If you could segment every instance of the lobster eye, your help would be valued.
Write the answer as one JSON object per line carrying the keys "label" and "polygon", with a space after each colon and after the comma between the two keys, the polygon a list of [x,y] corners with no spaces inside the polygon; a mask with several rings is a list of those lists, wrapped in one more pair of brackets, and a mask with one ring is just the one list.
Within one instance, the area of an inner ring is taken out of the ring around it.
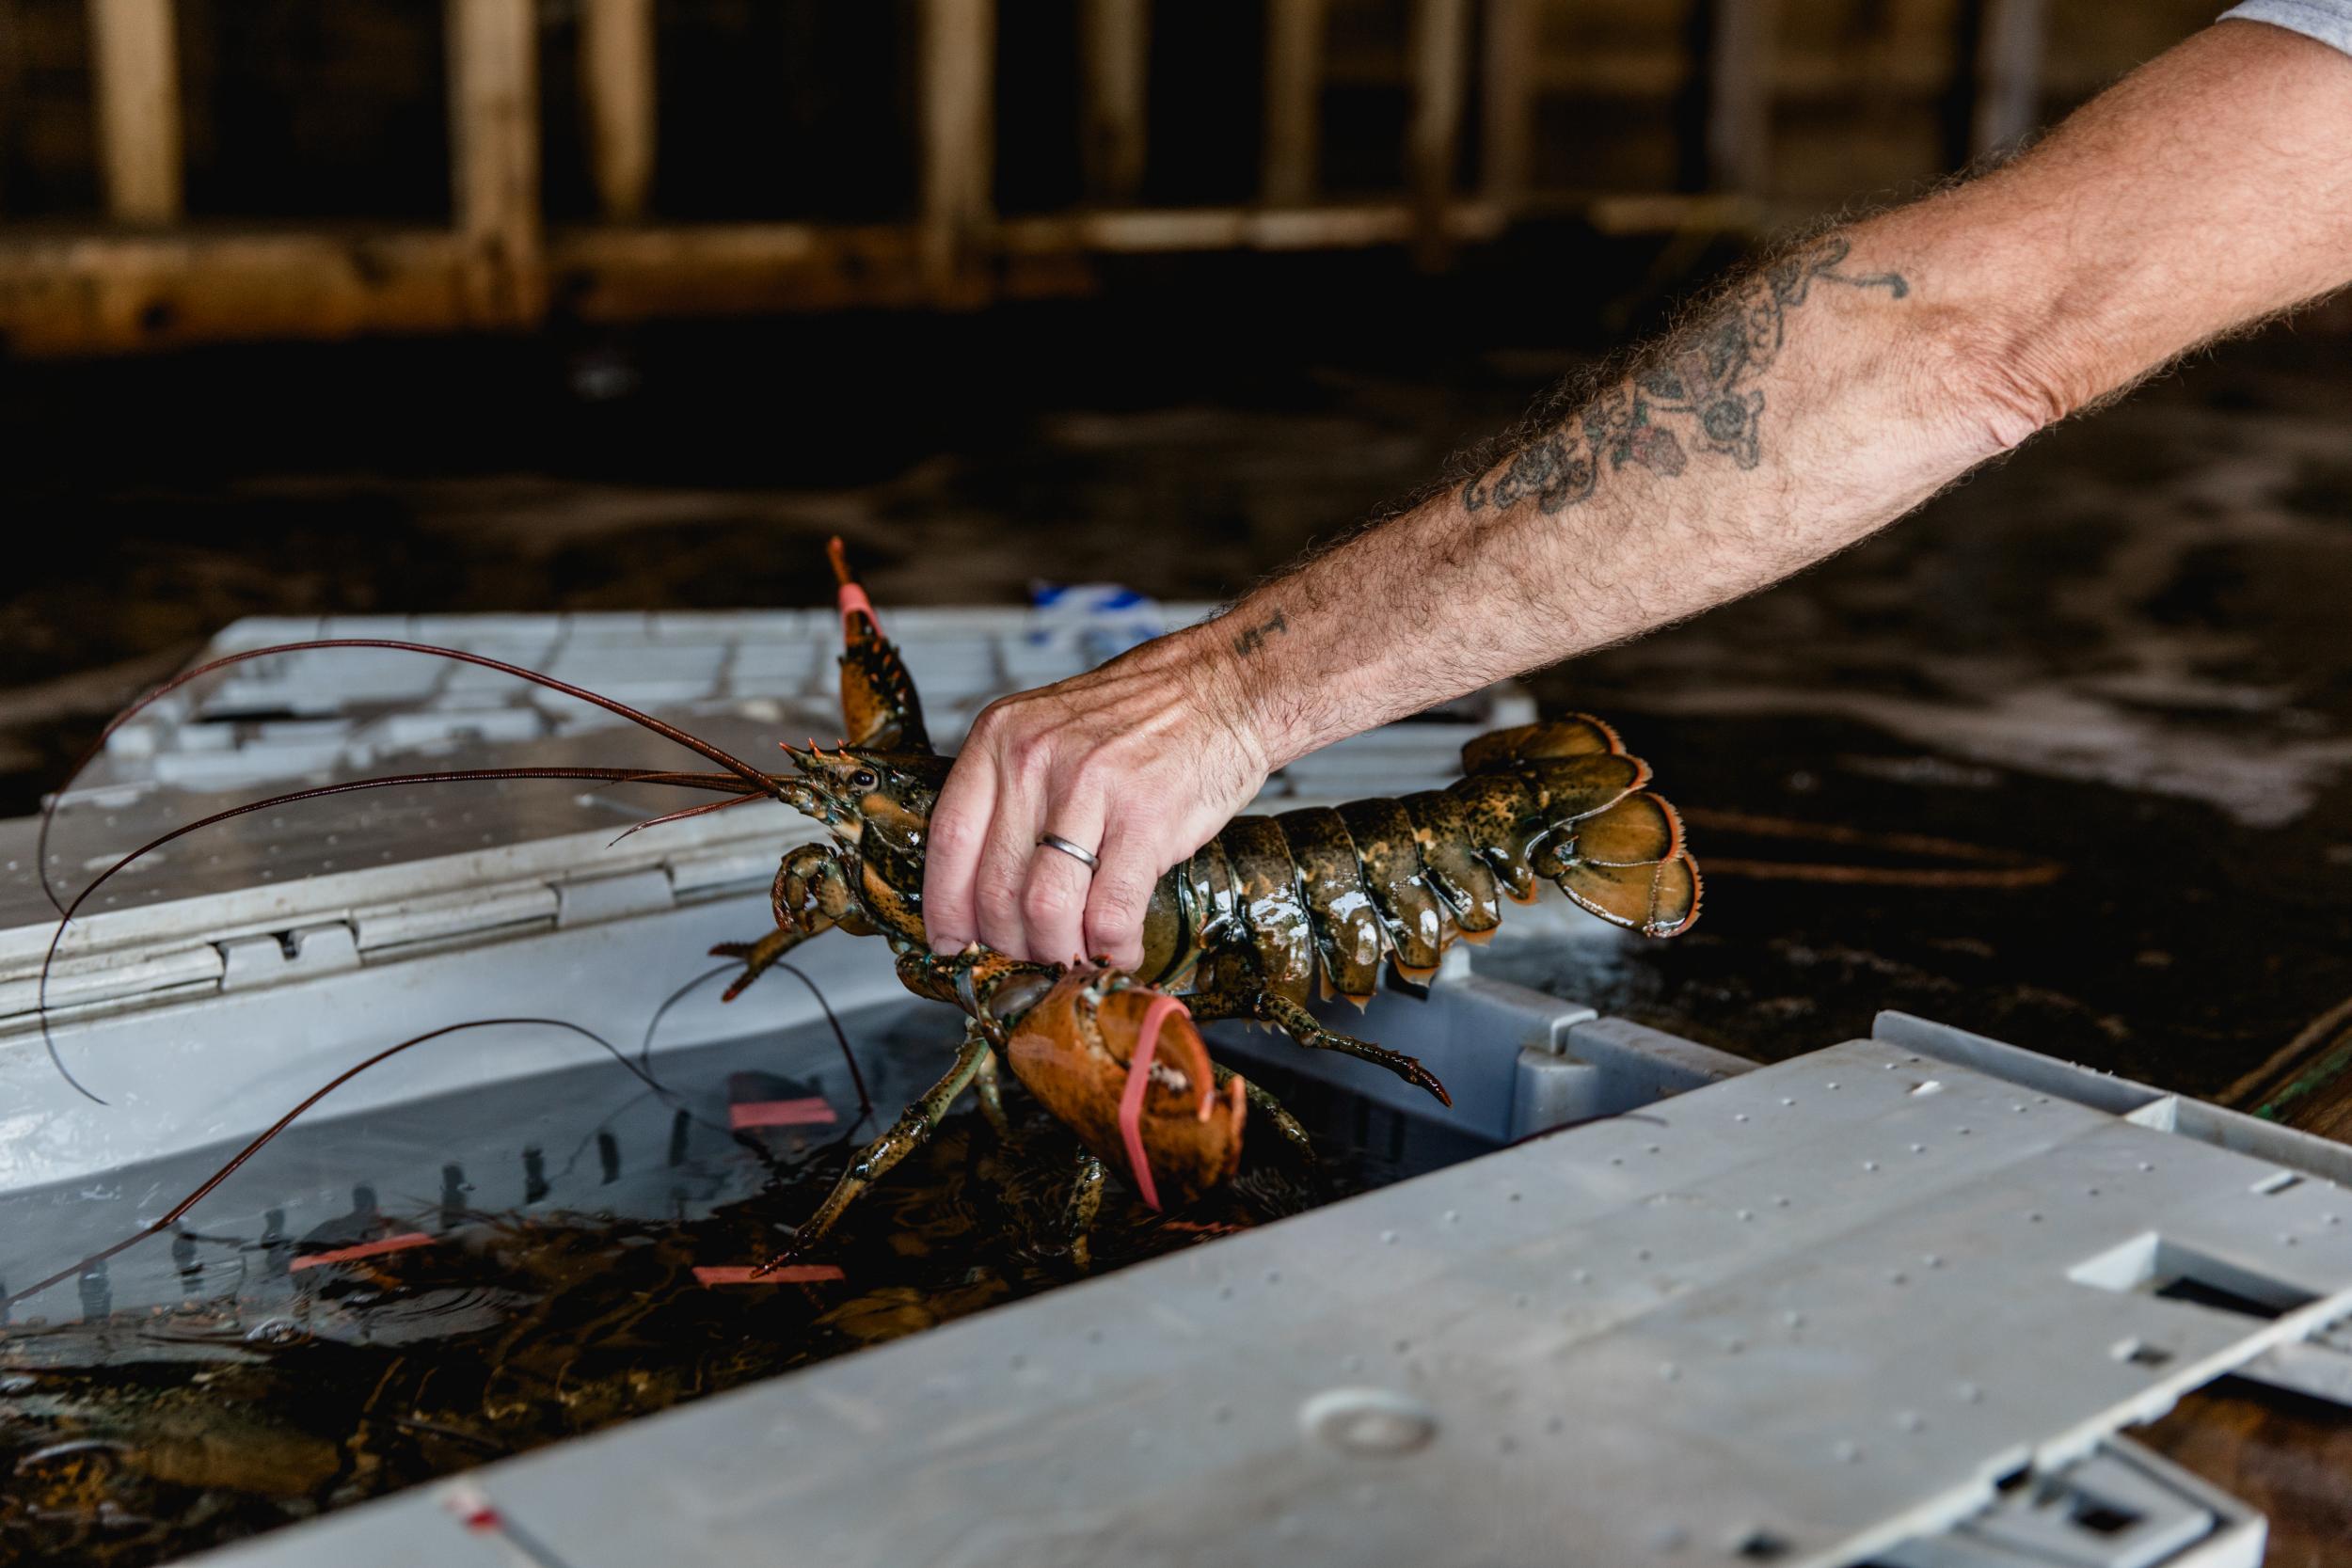
{"label": "lobster eye", "polygon": [[850,780],[852,788],[862,791],[869,791],[878,787],[880,781],[876,773],[869,769],[861,768],[852,773]]}

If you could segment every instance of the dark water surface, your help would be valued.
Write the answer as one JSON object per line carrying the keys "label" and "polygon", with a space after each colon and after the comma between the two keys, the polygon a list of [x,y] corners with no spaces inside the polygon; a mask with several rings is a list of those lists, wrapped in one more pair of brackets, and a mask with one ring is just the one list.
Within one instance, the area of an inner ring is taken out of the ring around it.
{"label": "dark water surface", "polygon": [[[612,1063],[294,1129],[192,1212],[186,1223],[23,1304],[0,1335],[0,1563],[151,1564],[770,1376],[1089,1276],[1072,1258],[1062,1214],[1076,1144],[1009,1083],[1012,1137],[1000,1137],[967,1097],[931,1142],[868,1195],[811,1260],[838,1267],[841,1278],[781,1284],[705,1285],[695,1268],[759,1262],[816,1205],[854,1151],[939,1069],[957,1033],[952,1016],[930,1007],[882,1010],[882,1027],[850,1027],[881,1118],[861,1122],[831,1037],[818,1031],[661,1056],[659,1094]],[[1112,1183],[1092,1238],[1092,1274],[1200,1243],[1459,1157],[1468,1146],[1319,1085],[1276,1084],[1324,1143],[1327,1158],[1310,1165],[1254,1127],[1242,1178],[1183,1211],[1153,1213]],[[217,1165],[226,1148],[115,1173],[106,1182],[0,1199],[9,1266],[54,1269],[72,1259],[17,1257],[36,1236],[92,1248],[119,1238]],[[835,1124],[730,1132],[730,1104],[821,1096],[838,1109]],[[311,1259],[395,1236],[417,1243],[337,1263]]]}

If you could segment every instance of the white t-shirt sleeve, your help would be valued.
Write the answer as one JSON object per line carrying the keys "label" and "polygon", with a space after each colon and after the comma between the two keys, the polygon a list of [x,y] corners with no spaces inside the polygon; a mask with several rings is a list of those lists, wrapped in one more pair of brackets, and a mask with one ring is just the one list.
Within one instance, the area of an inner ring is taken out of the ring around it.
{"label": "white t-shirt sleeve", "polygon": [[2248,20],[2274,24],[2304,35],[2352,54],[2352,0],[2248,0],[2226,12],[2222,20]]}

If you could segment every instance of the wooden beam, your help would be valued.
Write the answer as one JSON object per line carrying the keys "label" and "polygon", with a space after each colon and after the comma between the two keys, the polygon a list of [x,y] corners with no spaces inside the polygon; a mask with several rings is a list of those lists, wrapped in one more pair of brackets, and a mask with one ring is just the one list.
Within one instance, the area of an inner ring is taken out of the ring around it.
{"label": "wooden beam", "polygon": [[448,0],[453,202],[465,260],[466,298],[478,325],[529,325],[542,317],[546,299],[539,182],[536,24],[532,0]]}
{"label": "wooden beam", "polygon": [[973,266],[993,205],[993,149],[994,0],[922,0],[920,60],[921,177],[921,248],[924,273],[940,300],[971,304],[985,295],[985,283]]}
{"label": "wooden beam", "polygon": [[1084,85],[1080,133],[1087,193],[1091,199],[1106,202],[1133,202],[1140,191],[1147,148],[1146,110],[1151,17],[1150,0],[1081,0],[1080,20]]}
{"label": "wooden beam", "polygon": [[590,153],[601,214],[610,223],[636,223],[644,217],[653,173],[656,143],[656,84],[652,0],[580,0],[580,87],[586,113]]}
{"label": "wooden beam", "polygon": [[1702,71],[1704,87],[1704,169],[1708,189],[1750,196],[1763,195],[1770,180],[1772,103],[1779,0],[1706,0]]}
{"label": "wooden beam", "polygon": [[11,353],[29,356],[118,353],[232,340],[325,340],[364,333],[444,332],[469,324],[463,295],[461,241],[447,230],[341,235],[326,232],[257,234],[118,233],[0,236],[0,336]]}
{"label": "wooden beam", "polygon": [[172,0],[87,0],[101,162],[108,212],[117,222],[160,226],[176,222],[183,214],[182,130]]}
{"label": "wooden beam", "polygon": [[[1074,252],[1142,254],[1228,250],[1285,251],[1389,246],[1411,242],[1419,230],[1421,215],[1407,203],[1391,201],[1359,205],[1327,205],[1284,210],[1257,207],[1105,211],[1007,219],[999,228],[1000,244],[1007,256],[1044,256]],[[1486,240],[1497,237],[1508,223],[1501,210],[1483,203],[1454,204],[1443,216],[1450,240]]]}
{"label": "wooden beam", "polygon": [[1408,42],[1413,98],[1404,159],[1414,210],[1420,216],[1414,246],[1416,263],[1427,271],[1444,266],[1450,250],[1447,218],[1458,160],[1466,87],[1470,0],[1413,0]]}
{"label": "wooden beam", "polygon": [[[479,303],[482,261],[462,231],[220,233],[0,233],[0,342],[26,356],[123,352],[216,341],[331,339],[365,334],[449,332],[509,324],[485,315]],[[544,240],[544,277],[560,281],[566,307],[587,320],[612,322],[851,307],[922,307],[940,299],[925,265],[926,230],[919,225],[715,224],[674,227],[592,225],[557,230]],[[1107,209],[1007,220],[979,233],[986,287],[1004,298],[1081,295],[1097,285],[1097,256],[1199,251],[1290,251],[1405,245],[1422,233],[1426,217],[1405,201],[1293,208]],[[1560,197],[1546,197],[1544,209],[1585,213],[1608,232],[1705,225],[1726,198]],[[1454,245],[1492,240],[1506,230],[1511,214],[1498,203],[1457,201],[1445,211],[1446,234]]]}
{"label": "wooden beam", "polygon": [[1538,0],[1486,0],[1482,71],[1482,188],[1486,199],[1508,204],[1521,199],[1527,188],[1534,135],[1541,35]]}
{"label": "wooden beam", "polygon": [[2002,154],[2015,149],[2041,123],[2041,99],[2046,27],[2046,0],[1976,0],[1976,47],[1971,67],[1974,89],[1970,119],[1968,153],[1972,159]]}
{"label": "wooden beam", "polygon": [[1299,206],[1311,199],[1316,182],[1327,0],[1266,0],[1267,30],[1264,81],[1264,138],[1262,171],[1262,198],[1269,207]]}

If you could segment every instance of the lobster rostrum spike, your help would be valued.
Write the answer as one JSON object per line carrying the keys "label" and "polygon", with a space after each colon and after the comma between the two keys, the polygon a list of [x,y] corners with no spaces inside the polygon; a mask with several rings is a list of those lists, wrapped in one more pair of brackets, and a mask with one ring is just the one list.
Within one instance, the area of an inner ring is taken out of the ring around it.
{"label": "lobster rostrum spike", "polygon": [[1186,1203],[1231,1179],[1238,1171],[1246,1124],[1247,1084],[1229,1073],[1221,1089],[1204,1041],[1182,1002],[1115,969],[1073,970],[1023,1012],[1012,1027],[1006,1058],[1016,1079],[1152,1208]]}

